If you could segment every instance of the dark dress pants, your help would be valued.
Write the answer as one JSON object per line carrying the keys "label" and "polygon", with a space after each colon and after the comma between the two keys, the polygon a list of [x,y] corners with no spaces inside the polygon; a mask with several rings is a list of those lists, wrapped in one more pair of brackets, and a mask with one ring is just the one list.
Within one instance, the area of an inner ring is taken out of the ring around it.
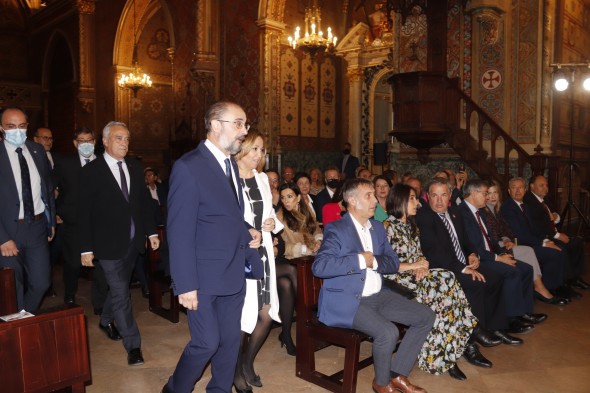
{"label": "dark dress pants", "polygon": [[[391,378],[390,370],[408,377],[418,357],[420,351],[436,319],[436,314],[427,306],[406,298],[399,294],[383,288],[380,292],[370,296],[362,297],[353,321],[353,328],[373,337],[373,354],[376,384],[383,386],[388,385]],[[399,331],[392,321],[400,323],[409,327],[392,362],[392,356],[399,338]]]}
{"label": "dark dress pants", "polygon": [[569,280],[577,278],[581,276],[585,271],[584,248],[584,244],[582,239],[577,237],[571,237],[569,243],[564,243],[558,240],[554,240],[557,246],[567,253],[568,257],[568,262],[566,270],[566,279]]}
{"label": "dark dress pants", "polygon": [[542,273],[542,277],[541,278],[543,283],[548,290],[553,291],[563,285],[565,280],[566,271],[568,268],[568,258],[564,251],[559,251],[548,247],[536,246],[534,250],[540,265]]}
{"label": "dark dress pants", "polygon": [[100,321],[101,325],[106,325],[114,321],[123,340],[123,345],[127,351],[141,347],[141,339],[138,327],[132,313],[130,293],[129,287],[131,274],[134,267],[138,252],[134,245],[130,242],[126,255],[121,260],[111,260],[99,259],[98,263],[104,272],[105,277],[109,288],[101,316]]}
{"label": "dark dress pants", "polygon": [[486,281],[484,282],[473,280],[470,274],[457,273],[456,275],[471,306],[473,314],[477,317],[481,326],[492,331],[508,328],[508,324],[502,294],[503,279],[500,275],[487,267],[480,264],[477,271],[483,275]]}
{"label": "dark dress pants", "polygon": [[45,294],[51,283],[51,269],[47,231],[47,223],[44,214],[42,218],[29,224],[20,222],[17,226],[17,231],[13,240],[16,246],[19,251],[17,256],[13,257],[5,257],[0,255],[0,267],[8,267],[14,269],[16,285],[18,311],[23,309],[35,314],[43,299]]}
{"label": "dark dress pants", "polygon": [[64,263],[63,270],[64,292],[64,297],[67,298],[74,297],[76,294],[78,286],[78,281],[81,268],[81,256],[79,242],[78,226],[69,224],[64,222],[64,223],[60,225],[60,231],[63,235],[63,251]]}
{"label": "dark dress pants", "polygon": [[185,348],[174,371],[167,384],[168,390],[175,393],[191,393],[196,382],[201,376],[210,360],[212,377],[206,388],[207,393],[231,393],[240,344],[241,322],[241,315],[245,294],[245,281],[241,291],[234,295],[222,296],[209,295],[197,293],[198,305],[197,311],[187,311],[191,339]]}
{"label": "dark dress pants", "polygon": [[485,263],[488,269],[493,270],[501,276],[503,281],[502,292],[502,297],[506,314],[509,317],[516,317],[533,311],[533,270],[531,266],[520,261],[516,261],[516,266],[513,267],[501,262],[494,261]]}

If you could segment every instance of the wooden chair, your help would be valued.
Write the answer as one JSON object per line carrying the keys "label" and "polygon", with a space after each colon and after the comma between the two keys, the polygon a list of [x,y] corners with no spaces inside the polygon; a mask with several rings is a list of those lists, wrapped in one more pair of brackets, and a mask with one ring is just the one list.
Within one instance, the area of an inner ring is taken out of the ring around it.
{"label": "wooden chair", "polygon": [[10,268],[0,268],[0,315],[6,315],[13,314],[18,312],[15,277],[14,270]]}
{"label": "wooden chair", "polygon": [[[168,320],[173,323],[179,323],[179,307],[178,297],[173,292],[171,288],[171,277],[166,275],[164,271],[160,269],[161,251],[162,245],[165,244],[165,238],[166,234],[164,226],[160,225],[157,229],[160,240],[160,248],[156,250],[152,250],[149,246],[147,247],[148,257],[148,264],[149,286],[150,291],[149,300],[149,307],[150,311]],[[163,307],[163,294],[169,292],[170,299],[169,308]]]}
{"label": "wooden chair", "polygon": [[[368,336],[356,330],[331,327],[322,324],[317,318],[318,297],[323,280],[314,277],[311,268],[314,258],[309,256],[291,260],[297,267],[297,306],[296,343],[297,347],[296,358],[296,376],[333,392],[352,393],[356,392],[357,377],[358,371],[372,364],[373,360],[372,356],[359,361],[361,342],[369,340]],[[331,345],[339,346],[345,349],[345,355],[343,369],[331,375],[324,374],[316,369],[315,360],[315,352]]]}

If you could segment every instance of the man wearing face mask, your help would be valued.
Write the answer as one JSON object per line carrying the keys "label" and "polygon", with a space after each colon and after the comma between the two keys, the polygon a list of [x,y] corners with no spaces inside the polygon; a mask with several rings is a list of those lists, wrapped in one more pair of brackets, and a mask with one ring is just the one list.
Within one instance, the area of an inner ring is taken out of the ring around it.
{"label": "man wearing face mask", "polygon": [[[82,167],[96,158],[94,153],[95,139],[94,133],[90,128],[82,127],[75,130],[73,137],[73,144],[77,151],[75,155],[64,157],[58,161],[55,168],[57,183],[60,191],[60,195],[56,203],[58,216],[62,221],[64,266],[63,270],[64,292],[64,304],[74,304],[78,285],[78,279],[81,267],[80,260],[79,229],[78,222],[79,190],[79,178]],[[107,287],[102,270],[95,268],[93,273],[92,302],[96,311],[100,311],[106,297]]]}
{"label": "man wearing face mask", "polygon": [[6,107],[1,114],[1,125],[3,140],[0,144],[0,199],[3,205],[0,211],[0,268],[6,267],[14,269],[16,282],[18,308],[32,312],[36,312],[51,281],[48,243],[53,237],[55,229],[55,206],[50,175],[51,168],[43,147],[35,142],[26,140],[28,123],[27,118],[23,110],[17,107]]}
{"label": "man wearing face mask", "polygon": [[314,200],[314,209],[316,214],[316,218],[317,222],[322,223],[322,212],[323,206],[331,201],[333,197],[336,190],[340,184],[339,170],[335,167],[330,167],[324,171],[324,176],[326,187],[320,192],[316,196]]}
{"label": "man wearing face mask", "polygon": [[360,165],[358,157],[351,155],[351,143],[345,143],[343,148],[342,155],[338,161],[337,166],[340,172],[344,175],[342,179],[352,179],[356,177],[355,172]]}

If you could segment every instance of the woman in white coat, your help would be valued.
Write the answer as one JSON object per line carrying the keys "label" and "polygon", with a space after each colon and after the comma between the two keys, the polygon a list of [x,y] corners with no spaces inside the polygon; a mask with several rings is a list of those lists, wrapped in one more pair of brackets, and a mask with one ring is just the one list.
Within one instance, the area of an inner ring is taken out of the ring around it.
{"label": "woman in white coat", "polygon": [[273,320],[280,322],[278,310],[279,306],[276,283],[275,254],[271,232],[278,233],[283,229],[283,224],[276,218],[272,203],[272,195],[266,174],[261,171],[265,162],[264,140],[261,134],[251,129],[243,142],[241,151],[235,155],[239,170],[239,177],[242,184],[244,204],[244,220],[262,233],[262,243],[259,249],[264,266],[264,277],[260,280],[246,279],[246,295],[241,319],[242,340],[234,380],[234,385],[238,393],[244,392],[248,393],[253,391],[251,385],[261,387],[262,383],[259,376],[254,372],[254,359],[267,337],[272,325]]}

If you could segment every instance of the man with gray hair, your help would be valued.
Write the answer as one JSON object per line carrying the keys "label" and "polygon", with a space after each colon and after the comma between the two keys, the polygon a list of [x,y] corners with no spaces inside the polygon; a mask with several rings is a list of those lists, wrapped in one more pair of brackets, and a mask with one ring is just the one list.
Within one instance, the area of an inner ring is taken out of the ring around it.
{"label": "man with gray hair", "polygon": [[463,189],[464,199],[463,203],[459,205],[458,209],[461,213],[469,240],[475,246],[482,265],[486,266],[500,275],[503,280],[502,292],[504,305],[509,321],[509,326],[507,330],[499,330],[494,333],[505,343],[511,345],[517,345],[522,344],[522,340],[511,336],[506,333],[515,333],[520,334],[525,333],[533,329],[533,325],[542,322],[548,317],[544,314],[533,314],[533,271],[530,265],[514,259],[513,255],[500,249],[497,239],[492,237],[481,216],[479,209],[485,207],[488,188],[488,182],[478,179],[467,180]]}
{"label": "man with gray hair", "polygon": [[141,336],[132,312],[129,289],[130,276],[139,253],[144,253],[147,235],[152,249],[159,248],[159,242],[151,209],[149,193],[144,184],[143,170],[139,162],[127,157],[130,138],[130,131],[124,123],[111,121],[104,127],[102,140],[105,148],[105,153],[81,168],[78,211],[79,218],[81,261],[83,266],[92,266],[96,263],[102,268],[109,288],[98,326],[111,340],[123,340],[123,344],[128,353],[128,365],[139,365],[145,363],[141,351]]}

